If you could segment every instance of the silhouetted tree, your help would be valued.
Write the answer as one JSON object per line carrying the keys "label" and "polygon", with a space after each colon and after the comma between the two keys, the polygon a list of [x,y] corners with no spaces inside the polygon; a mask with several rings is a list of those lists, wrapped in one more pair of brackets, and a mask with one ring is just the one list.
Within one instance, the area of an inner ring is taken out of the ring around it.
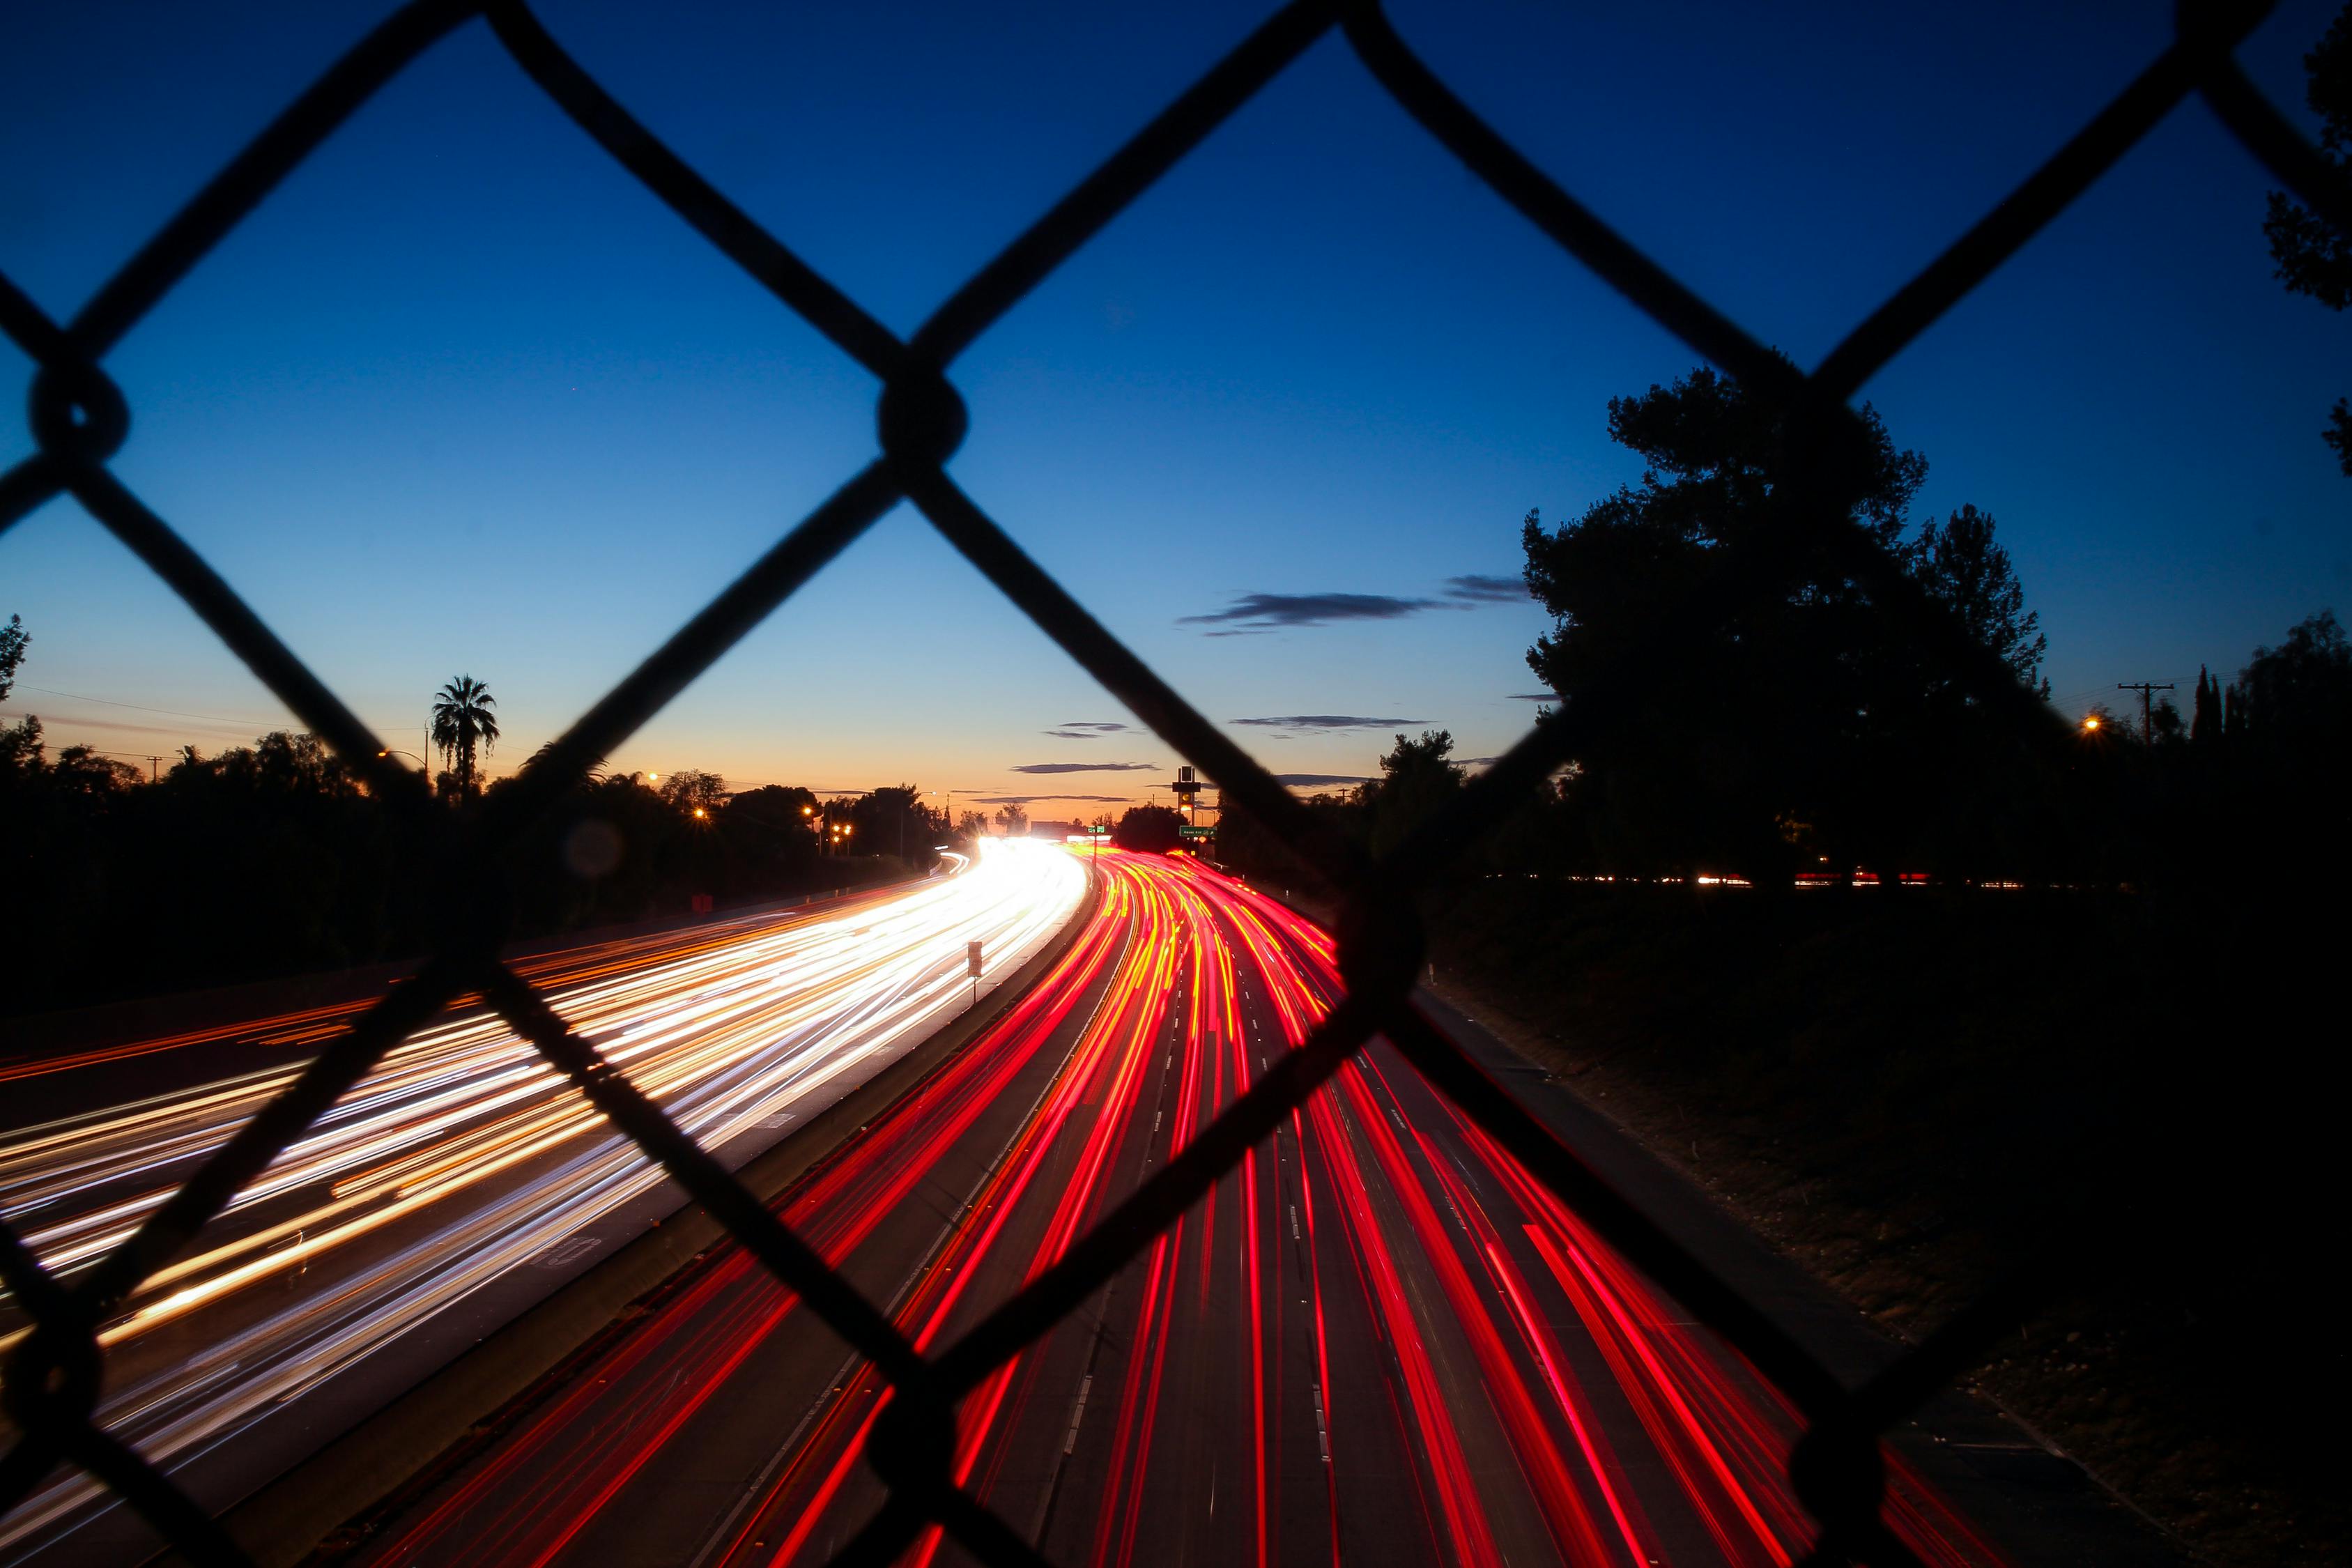
{"label": "silhouetted tree", "polygon": [[874,790],[852,804],[849,819],[856,825],[855,837],[865,853],[894,855],[910,867],[926,867],[934,861],[936,846],[946,826],[943,816],[922,805],[920,788],[909,783]]}
{"label": "silhouetted tree", "polygon": [[[536,749],[523,765],[523,772],[548,765],[561,742],[552,739]],[[595,783],[602,780],[606,773],[607,759],[595,756],[581,771],[577,782]]]}
{"label": "silhouetted tree", "polygon": [[25,657],[29,639],[22,626],[20,616],[12,613],[6,626],[0,628],[0,700],[5,700],[13,688],[16,675]]}
{"label": "silhouetted tree", "polygon": [[481,792],[476,753],[492,751],[500,733],[493,711],[497,702],[486,685],[465,674],[446,685],[436,695],[432,710],[431,742],[448,763],[455,794],[461,800],[470,800]]}
{"label": "silhouetted tree", "polygon": [[1113,840],[1118,847],[1134,851],[1163,854],[1181,844],[1183,817],[1172,808],[1150,805],[1129,808],[1120,817],[1113,830]]}
{"label": "silhouetted tree", "polygon": [[707,819],[724,805],[727,796],[724,779],[720,775],[687,768],[666,775],[658,782],[658,793],[664,801],[686,816]]}
{"label": "silhouetted tree", "polygon": [[1951,609],[1976,639],[2007,664],[2021,682],[2048,697],[2047,680],[2035,684],[2048,640],[2038,629],[2038,614],[2025,608],[2024,593],[2006,549],[1995,542],[1993,516],[1966,504],[1941,524],[1929,518],[1918,536],[1902,552],[1906,568],[1930,596]]}
{"label": "silhouetted tree", "polygon": [[2209,750],[2221,741],[2222,724],[2221,696],[2219,683],[2210,678],[2205,667],[2200,666],[2195,694],[2189,736],[2192,745]]}
{"label": "silhouetted tree", "polygon": [[2352,720],[2352,645],[2332,610],[2323,610],[2294,626],[2278,647],[2258,647],[2237,683],[2249,731],[2260,735],[2331,736]]}
{"label": "silhouetted tree", "polygon": [[[2279,279],[2290,292],[2305,294],[2340,312],[2352,304],[2352,243],[2326,221],[2280,191],[2269,195],[2265,231]],[[2343,177],[2352,181],[2352,4],[2347,4],[2304,62],[2307,72],[2306,102],[2322,121],[2321,152]],[[2344,474],[2352,477],[2352,405],[2339,397],[2322,437],[2336,452]]]}
{"label": "silhouetted tree", "polygon": [[[1745,596],[1740,609],[1721,625],[1683,627],[1672,660],[1633,666],[1634,650],[1651,644],[1725,552],[1783,524],[1774,502],[1790,476],[1781,437],[1786,410],[1751,387],[1702,366],[1672,385],[1609,403],[1609,433],[1644,459],[1644,475],[1552,531],[1530,512],[1523,527],[1528,589],[1557,618],[1527,656],[1530,668],[1569,700],[1608,681],[1640,681],[1643,695],[1580,760],[1586,771],[1577,791],[1610,860],[1631,868],[1729,863],[1768,878],[1794,853],[1779,825],[1785,821],[1852,824],[1853,805],[1899,797],[1901,782],[1875,776],[1857,743],[1896,705],[1919,699],[1897,675],[1916,663],[1871,657],[1889,641],[1883,616],[1843,574],[1822,568],[1775,595]],[[1887,549],[1898,546],[1907,508],[1927,471],[1924,458],[1895,447],[1874,411],[1863,409],[1849,521]]]}
{"label": "silhouetted tree", "polygon": [[1014,802],[1003,805],[996,813],[994,820],[1007,837],[1018,837],[1026,833],[1029,824],[1028,816],[1023,804]]}
{"label": "silhouetted tree", "polygon": [[1381,760],[1381,777],[1360,786],[1360,799],[1370,815],[1370,845],[1376,854],[1386,855],[1404,841],[1420,824],[1434,815],[1462,787],[1462,767],[1450,759],[1453,742],[1449,731],[1423,731],[1417,741],[1398,732],[1392,750]]}
{"label": "silhouetted tree", "polygon": [[[13,724],[0,724],[0,774],[23,772],[37,766],[43,751],[42,730],[37,716],[29,715]],[[30,640],[17,615],[12,614],[6,626],[0,628],[0,700],[5,700],[13,689],[16,673],[24,659]]]}

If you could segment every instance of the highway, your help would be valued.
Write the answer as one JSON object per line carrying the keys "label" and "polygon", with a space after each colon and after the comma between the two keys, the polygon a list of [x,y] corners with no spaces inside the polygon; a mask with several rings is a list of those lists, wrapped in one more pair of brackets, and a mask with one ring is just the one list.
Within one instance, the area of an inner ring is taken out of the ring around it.
{"label": "highway", "polygon": [[[1376,1043],[1088,1302],[986,1382],[960,1410],[960,1480],[1056,1563],[1788,1564],[1804,1552],[1809,1525],[1781,1479],[1794,1413],[1732,1353],[1692,1324],[1382,1043]],[[1034,1276],[1311,1028],[1340,992],[1329,939],[1278,903],[1190,860],[1103,855],[1104,897],[1074,945],[1021,1005],[777,1204],[782,1214],[928,1352],[938,1352]],[[726,1247],[664,1291],[582,1367],[511,1414],[497,1436],[375,1520],[355,1556],[372,1564],[778,1564],[824,1562],[879,1507],[884,1492],[859,1453],[887,1391],[875,1374],[739,1250]],[[1890,1457],[1890,1521],[1925,1563],[1957,1566],[2005,1560],[1897,1457]],[[932,1531],[908,1561],[966,1560]]]}
{"label": "highway", "polygon": [[[104,1327],[108,1377],[100,1417],[215,1506],[229,1501],[587,1267],[595,1255],[684,1201],[661,1173],[496,1016],[477,1006],[453,1011],[396,1048]],[[960,873],[805,909],[573,949],[521,965],[567,1020],[706,1147],[739,1165],[918,1043],[971,1002],[965,943],[982,942],[990,975],[1008,973],[1065,925],[1085,895],[1084,870],[1056,847],[994,842]],[[0,1152],[0,1208],[48,1267],[69,1279],[124,1237],[242,1121],[299,1073],[305,1051],[342,1027],[354,1007],[339,1007],[9,1068],[17,1079],[70,1078],[87,1097],[130,1083],[167,1089],[9,1131]],[[0,1557],[11,1562],[133,1562],[147,1551],[138,1525],[80,1476],[61,1471],[0,1521]],[[24,1316],[0,1298],[2,1347],[24,1332]]]}

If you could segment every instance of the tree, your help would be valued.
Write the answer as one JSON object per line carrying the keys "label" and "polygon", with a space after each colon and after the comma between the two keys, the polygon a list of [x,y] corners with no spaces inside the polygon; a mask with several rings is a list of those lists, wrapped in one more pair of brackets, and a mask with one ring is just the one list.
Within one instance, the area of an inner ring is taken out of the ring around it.
{"label": "tree", "polygon": [[727,798],[725,781],[720,775],[687,768],[666,775],[659,781],[658,793],[665,801],[685,816],[707,820],[723,806]]}
{"label": "tree", "polygon": [[23,629],[20,616],[12,614],[6,626],[0,628],[0,700],[5,700],[13,688],[16,673],[22,664],[30,638]]}
{"label": "tree", "polygon": [[944,816],[921,805],[921,789],[911,784],[877,788],[856,800],[850,806],[850,818],[856,828],[855,836],[867,852],[894,855],[909,866],[930,865],[938,839],[948,829]]}
{"label": "tree", "polygon": [[1009,802],[1003,805],[996,813],[994,820],[1006,837],[1019,837],[1026,833],[1029,824],[1029,820],[1024,803]]}
{"label": "tree", "polygon": [[2220,683],[2210,679],[2205,667],[2200,666],[2194,699],[2189,736],[2192,744],[2208,750],[2221,740],[2222,730],[2222,701]]}
{"label": "tree", "polygon": [[[2336,311],[2352,306],[2352,241],[2282,191],[2269,194],[2264,230],[2276,268],[2275,276],[2290,292],[2308,295]],[[2304,61],[2307,74],[2306,102],[2322,121],[2321,152],[2340,176],[2352,177],[2352,4],[2347,4]],[[2322,437],[2336,452],[2343,473],[2352,478],[2352,405],[2339,397]]]}
{"label": "tree", "polygon": [[[1780,824],[1855,819],[1874,802],[1900,797],[1902,783],[1869,775],[1885,756],[1858,754],[1894,709],[1920,696],[1897,680],[1903,662],[1874,657],[1895,632],[1859,586],[1838,571],[1817,567],[1780,594],[1746,596],[1735,615],[1715,626],[1682,626],[1672,619],[1724,552],[1781,523],[1775,500],[1792,476],[1781,439],[1787,411],[1766,394],[1702,366],[1670,386],[1610,401],[1609,433],[1644,459],[1644,474],[1552,531],[1531,511],[1522,526],[1528,587],[1557,619],[1528,653],[1528,666],[1573,708],[1580,695],[1630,679],[1643,682],[1641,696],[1583,755],[1579,792],[1612,864],[1660,869],[1706,861],[1763,874],[1791,853]],[[1874,409],[1862,409],[1848,521],[1885,549],[1895,549],[1927,465],[1916,452],[1896,449]],[[1665,661],[1645,657],[1664,630],[1681,638]]]}
{"label": "tree", "polygon": [[2339,735],[2352,727],[2352,645],[2332,610],[2322,610],[2291,628],[2284,641],[2276,647],[2257,647],[2249,664],[2240,672],[2236,689],[2246,731],[2256,738],[2275,737],[2311,741]]}
{"label": "tree", "polygon": [[[0,777],[39,767],[44,748],[40,723],[37,716],[29,715],[14,724],[0,725]],[[0,627],[0,701],[9,695],[31,639],[22,627],[20,616],[12,614],[5,627]]]}
{"label": "tree", "polygon": [[[546,766],[561,743],[559,740],[551,740],[541,744],[523,763],[523,772]],[[577,777],[571,782],[574,784],[601,782],[606,775],[607,759],[600,756],[591,759]]]}
{"label": "tree", "polygon": [[476,753],[492,751],[500,733],[492,710],[497,703],[486,685],[464,674],[445,686],[436,696],[432,711],[431,742],[449,765],[455,795],[461,800],[470,800],[480,793]]}
{"label": "tree", "polygon": [[1183,817],[1176,811],[1168,807],[1149,805],[1128,809],[1121,816],[1113,830],[1113,842],[1122,848],[1139,852],[1164,854],[1181,844]]}
{"label": "tree", "polygon": [[1453,742],[1449,731],[1423,731],[1417,741],[1397,732],[1393,749],[1381,760],[1381,776],[1360,787],[1360,801],[1370,810],[1372,847],[1376,854],[1385,855],[1402,844],[1420,824],[1434,815],[1462,787],[1462,768],[1449,759]]}
{"label": "tree", "polygon": [[[2003,660],[2027,687],[2033,688],[2048,639],[2038,629],[2038,614],[2025,608],[2023,590],[2006,550],[1994,541],[1994,519],[1966,504],[1942,525],[1929,518],[1916,540],[1905,547],[1901,555],[1907,571],[1930,596],[1951,609],[1978,641]],[[2050,693],[2046,680],[2037,689],[2045,700]]]}

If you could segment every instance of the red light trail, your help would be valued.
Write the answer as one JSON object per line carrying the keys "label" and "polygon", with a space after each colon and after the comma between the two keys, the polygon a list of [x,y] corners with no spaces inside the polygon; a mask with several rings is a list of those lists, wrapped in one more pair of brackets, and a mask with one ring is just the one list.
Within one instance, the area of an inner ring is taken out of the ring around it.
{"label": "red light trail", "polygon": [[[1163,1563],[1792,1563],[1812,1533],[1783,1476],[1799,1422],[1783,1398],[1624,1264],[1563,1205],[1382,1043],[1361,1054],[1096,1297],[982,1383],[961,1407],[957,1479],[1053,1561],[1109,1568]],[[1055,970],[1004,1020],[782,1201],[786,1218],[934,1354],[1041,1271],[1313,1027],[1341,993],[1331,939],[1283,906],[1194,862],[1107,854],[1100,908]],[[884,1492],[860,1455],[887,1387],[743,1255],[730,1248],[677,1287],[591,1365],[520,1419],[485,1455],[394,1521],[372,1560],[525,1564],[642,1560],[736,1565],[823,1562],[880,1506]],[[2004,1559],[1896,1457],[1889,1455],[1888,1523],[1924,1563],[1955,1567]],[[933,1528],[905,1559],[924,1565],[961,1555]]]}

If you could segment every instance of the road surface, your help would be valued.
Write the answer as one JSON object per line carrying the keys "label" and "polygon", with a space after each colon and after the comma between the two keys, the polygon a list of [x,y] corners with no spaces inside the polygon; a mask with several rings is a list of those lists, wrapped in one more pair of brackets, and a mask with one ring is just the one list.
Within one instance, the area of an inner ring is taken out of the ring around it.
{"label": "road surface", "polygon": [[[496,1016],[477,1008],[446,1016],[398,1047],[103,1329],[108,1379],[100,1417],[214,1507],[233,1500],[585,1268],[593,1257],[683,1201],[661,1173]],[[1066,923],[1084,894],[1084,871],[1056,848],[993,843],[971,868],[885,894],[545,956],[531,964],[557,1011],[705,1146],[738,1165],[904,1053],[971,1002],[965,943],[982,942],[991,974],[1008,973]],[[346,1008],[249,1028],[88,1052],[77,1070],[97,1083],[146,1072],[174,1088],[10,1131],[0,1152],[0,1209],[47,1265],[68,1279],[121,1240],[239,1124],[300,1070],[299,1052],[343,1026]],[[83,1477],[62,1470],[0,1521],[0,1557],[11,1562],[132,1562],[145,1553],[143,1529]],[[245,1069],[204,1079],[188,1063],[217,1048]],[[0,1350],[24,1331],[24,1316],[0,1298]]]}
{"label": "road surface", "polygon": [[[1803,1553],[1811,1530],[1780,1477],[1796,1423],[1788,1406],[1707,1332],[1692,1325],[1383,1044],[1375,1044],[1097,1296],[984,1384],[962,1406],[956,1468],[963,1484],[1056,1563],[1787,1563]],[[778,1205],[790,1222],[934,1353],[1035,1275],[1312,1027],[1340,992],[1328,938],[1277,903],[1192,862],[1103,856],[1106,890],[1087,930],[1020,1007]],[[371,1563],[776,1564],[822,1562],[881,1505],[882,1489],[859,1455],[887,1388],[741,1252],[727,1248],[667,1290],[579,1372],[512,1415],[499,1437],[373,1527],[359,1555]],[[1997,1563],[2004,1559],[1898,1458],[1891,1461],[1891,1522],[1930,1564]],[[965,1560],[933,1531],[910,1561]]]}

